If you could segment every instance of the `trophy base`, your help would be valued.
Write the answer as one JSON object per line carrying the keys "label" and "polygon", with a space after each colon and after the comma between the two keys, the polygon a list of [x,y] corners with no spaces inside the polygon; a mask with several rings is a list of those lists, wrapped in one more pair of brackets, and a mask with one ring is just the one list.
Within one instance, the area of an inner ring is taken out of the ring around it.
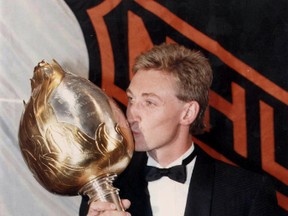
{"label": "trophy base", "polygon": [[87,183],[79,190],[79,194],[83,195],[87,195],[89,198],[88,204],[89,204],[93,201],[100,200],[102,201],[114,203],[116,206],[117,210],[124,211],[119,195],[119,189],[114,187],[112,183],[114,183],[113,182],[117,176],[116,174],[106,174],[100,176],[93,179]]}

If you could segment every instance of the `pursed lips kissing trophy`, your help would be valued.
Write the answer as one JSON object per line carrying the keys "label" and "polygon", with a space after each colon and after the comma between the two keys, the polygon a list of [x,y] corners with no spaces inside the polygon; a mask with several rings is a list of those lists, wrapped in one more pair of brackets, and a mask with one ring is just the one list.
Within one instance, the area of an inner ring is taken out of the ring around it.
{"label": "pursed lips kissing trophy", "polygon": [[89,80],[64,71],[54,59],[51,64],[41,61],[34,69],[34,73],[31,83],[32,92],[29,101],[25,104],[25,108],[20,121],[19,132],[19,144],[24,160],[36,179],[44,188],[53,193],[60,195],[76,196],[80,194],[89,196],[89,202],[99,199],[115,203],[118,210],[123,210],[119,196],[118,189],[113,186],[113,181],[128,165],[132,156],[134,148],[133,138],[127,121],[123,113],[114,101]]}

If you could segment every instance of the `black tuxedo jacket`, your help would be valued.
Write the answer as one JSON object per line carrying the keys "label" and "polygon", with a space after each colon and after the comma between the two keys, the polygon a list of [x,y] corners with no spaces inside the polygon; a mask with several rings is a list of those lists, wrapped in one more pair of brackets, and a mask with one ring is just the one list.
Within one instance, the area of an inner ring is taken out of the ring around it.
{"label": "black tuxedo jacket", "polygon": [[[197,146],[197,157],[189,189],[185,212],[185,216],[277,216],[277,205],[275,192],[271,183],[268,179],[255,173],[236,167],[227,164],[214,159],[209,156]],[[147,189],[147,183],[144,177],[144,168],[148,159],[146,153],[134,153],[132,160],[127,168],[118,178],[113,184],[120,189],[120,197],[128,199],[132,202],[129,211],[133,216],[152,216],[151,207],[149,199],[149,193]],[[87,202],[87,198],[83,197],[80,209],[80,215],[83,216],[87,214],[88,207]]]}

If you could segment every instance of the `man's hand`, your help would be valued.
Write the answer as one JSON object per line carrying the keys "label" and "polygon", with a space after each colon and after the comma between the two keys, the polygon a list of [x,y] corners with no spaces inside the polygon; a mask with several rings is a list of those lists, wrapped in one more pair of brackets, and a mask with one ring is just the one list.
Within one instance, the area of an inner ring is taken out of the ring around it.
{"label": "man's hand", "polygon": [[[105,202],[97,200],[98,201],[95,201],[91,202],[87,216],[131,216],[131,214],[127,212],[117,210],[115,204],[109,202]],[[131,204],[129,200],[125,199],[121,200],[123,206],[125,210],[129,208]]]}

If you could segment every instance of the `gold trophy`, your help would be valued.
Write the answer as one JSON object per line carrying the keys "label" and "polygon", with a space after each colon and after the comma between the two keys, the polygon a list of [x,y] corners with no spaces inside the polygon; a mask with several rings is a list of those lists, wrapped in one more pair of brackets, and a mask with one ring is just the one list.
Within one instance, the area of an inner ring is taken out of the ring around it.
{"label": "gold trophy", "polygon": [[51,64],[41,61],[34,69],[34,73],[31,83],[32,92],[28,103],[24,103],[25,108],[21,118],[19,129],[19,145],[26,164],[38,182],[47,190],[58,195],[87,195],[90,202],[98,199],[115,203],[118,210],[123,210],[119,196],[119,190],[113,186],[113,181],[128,165],[132,156],[134,148],[133,138],[124,114],[112,99],[107,96],[102,90],[88,80],[64,71],[54,59]]}

